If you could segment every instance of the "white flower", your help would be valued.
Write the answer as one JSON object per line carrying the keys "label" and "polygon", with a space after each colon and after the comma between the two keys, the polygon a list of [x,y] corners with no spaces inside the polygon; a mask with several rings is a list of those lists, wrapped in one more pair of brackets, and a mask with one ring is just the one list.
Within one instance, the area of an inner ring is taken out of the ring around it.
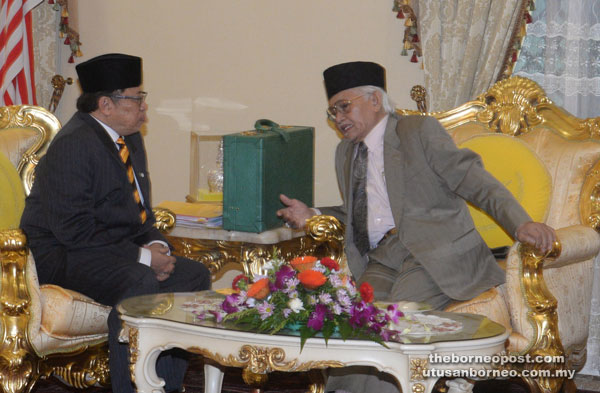
{"label": "white flower", "polygon": [[264,271],[272,271],[274,269],[274,265],[272,260],[268,261],[269,262],[264,263],[262,267]]}
{"label": "white flower", "polygon": [[293,312],[296,313],[297,313],[304,309],[302,300],[298,298],[293,298],[288,301],[288,305]]}

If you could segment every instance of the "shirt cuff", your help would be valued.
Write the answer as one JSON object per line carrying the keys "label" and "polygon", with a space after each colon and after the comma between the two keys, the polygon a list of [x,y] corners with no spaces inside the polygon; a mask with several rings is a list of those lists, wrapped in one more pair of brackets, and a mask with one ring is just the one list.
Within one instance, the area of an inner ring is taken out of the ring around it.
{"label": "shirt cuff", "polygon": [[[151,252],[150,250],[143,247],[140,247],[139,259],[138,262],[148,266],[151,266]],[[162,244],[163,246],[168,248],[168,244],[166,242],[159,240],[154,240],[156,241],[152,241],[147,244],[148,246],[157,243]],[[166,255],[171,255],[171,253],[170,248]]]}
{"label": "shirt cuff", "polygon": [[316,208],[311,208],[312,212],[313,210],[314,215],[320,215],[322,214],[320,210]]}
{"label": "shirt cuff", "polygon": [[143,247],[140,247],[139,258],[138,262],[147,266],[151,266],[151,251]]}

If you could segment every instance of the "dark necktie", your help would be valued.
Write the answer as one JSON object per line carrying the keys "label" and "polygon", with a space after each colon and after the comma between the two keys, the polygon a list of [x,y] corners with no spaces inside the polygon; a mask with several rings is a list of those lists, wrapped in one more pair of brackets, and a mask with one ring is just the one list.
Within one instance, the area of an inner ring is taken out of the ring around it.
{"label": "dark necktie", "polygon": [[353,234],[354,242],[361,255],[364,255],[370,248],[367,219],[368,214],[366,186],[368,158],[368,150],[364,142],[359,142],[358,148],[353,167],[353,198],[352,215]]}
{"label": "dark necktie", "polygon": [[133,189],[133,196],[138,206],[140,219],[143,224],[146,221],[147,217],[146,211],[142,203],[135,180],[134,173],[128,149],[123,138],[119,137],[116,142],[119,146],[119,154],[122,161],[125,165],[127,171],[127,175]]}

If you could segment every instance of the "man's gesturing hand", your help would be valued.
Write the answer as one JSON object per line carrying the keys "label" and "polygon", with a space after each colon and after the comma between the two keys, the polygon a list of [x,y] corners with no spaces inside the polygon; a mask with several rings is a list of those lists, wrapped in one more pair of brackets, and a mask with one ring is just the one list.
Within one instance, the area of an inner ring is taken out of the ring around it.
{"label": "man's gesturing hand", "polygon": [[314,211],[305,204],[297,199],[293,199],[289,198],[285,195],[281,194],[280,199],[283,204],[288,207],[281,209],[277,211],[277,216],[281,217],[285,221],[288,226],[295,228],[303,228],[307,220],[314,215]]}

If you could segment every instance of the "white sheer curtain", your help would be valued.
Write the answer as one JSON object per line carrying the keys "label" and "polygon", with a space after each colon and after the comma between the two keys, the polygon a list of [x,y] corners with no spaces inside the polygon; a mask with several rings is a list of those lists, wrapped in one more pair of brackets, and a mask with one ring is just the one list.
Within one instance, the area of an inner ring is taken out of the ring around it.
{"label": "white sheer curtain", "polygon": [[527,32],[519,58],[512,74],[524,76],[537,82],[554,102],[576,116],[582,118],[600,116],[600,0],[535,0],[535,10],[531,13],[533,22],[527,26]]}
{"label": "white sheer curtain", "polygon": [[[531,14],[533,22],[528,26],[522,49],[513,73],[534,80],[543,88],[550,99],[577,117],[584,118],[600,116],[600,0],[536,0],[535,5],[536,9]],[[590,331],[587,348],[587,361],[582,374],[600,375],[600,261],[596,259],[594,286],[591,310]]]}

